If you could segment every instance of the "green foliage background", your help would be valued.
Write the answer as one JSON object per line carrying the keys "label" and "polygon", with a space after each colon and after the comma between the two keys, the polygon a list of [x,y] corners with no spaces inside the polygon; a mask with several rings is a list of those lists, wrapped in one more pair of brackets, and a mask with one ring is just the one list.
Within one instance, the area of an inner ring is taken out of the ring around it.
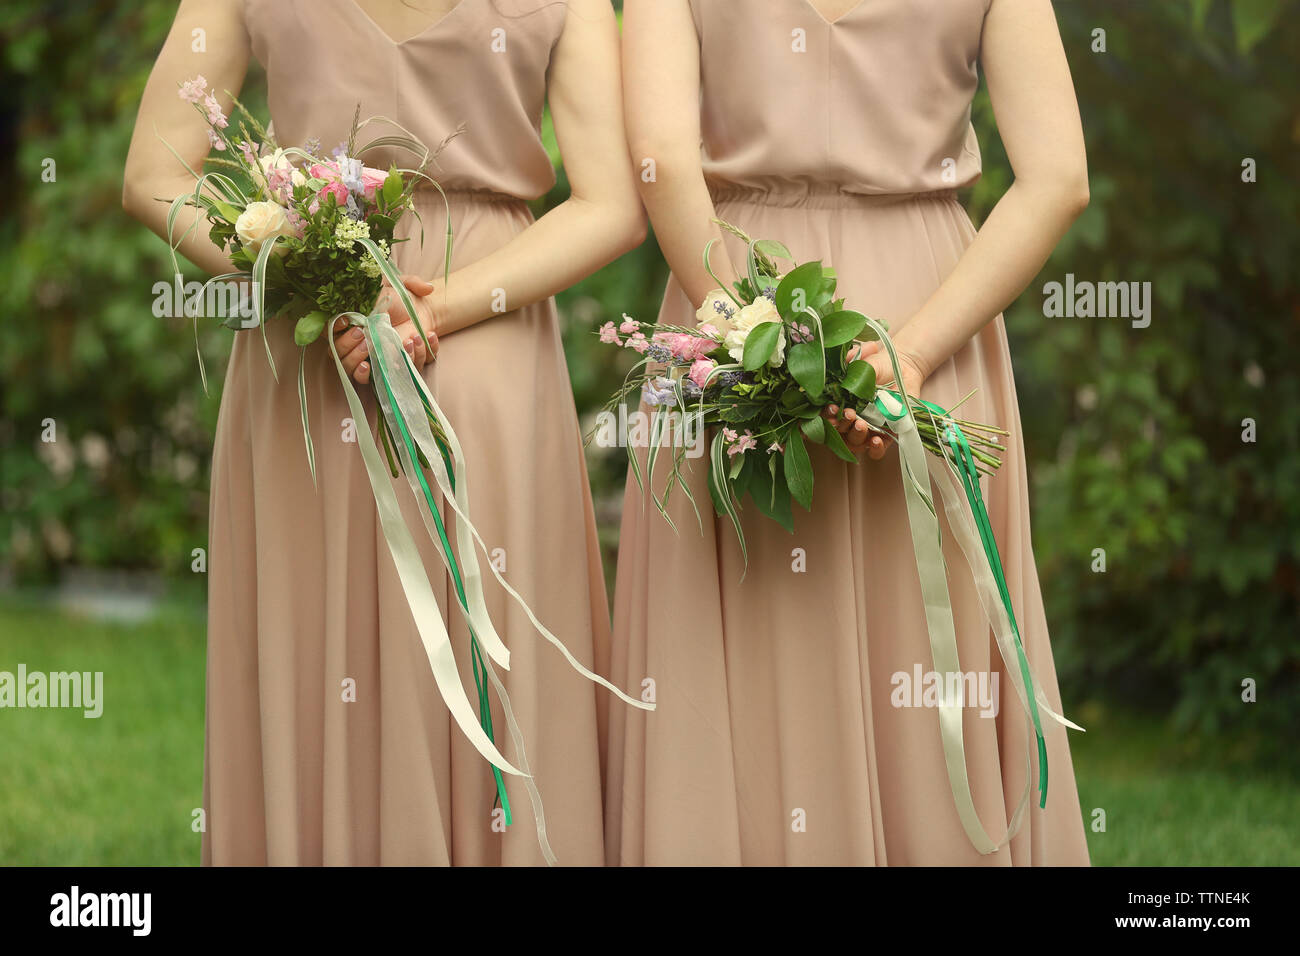
{"label": "green foliage background", "polygon": [[[1172,0],[1166,3],[1065,2],[1056,5],[1088,136],[1093,203],[1008,316],[1030,458],[1036,548],[1066,699],[1113,699],[1170,713],[1181,728],[1241,730],[1249,746],[1300,721],[1300,455],[1298,252],[1300,116],[1294,79],[1300,24],[1288,0]],[[189,555],[206,542],[207,468],[219,394],[202,394],[189,329],[151,317],[152,284],[170,273],[163,244],[120,211],[121,170],[147,71],[175,12],[174,0],[92,1],[56,8],[40,0],[8,0],[0,13],[3,54],[0,104],[0,167],[9,190],[0,224],[0,309],[6,332],[0,354],[0,567],[21,584],[48,585],[70,566],[159,570],[198,597]],[[622,377],[621,359],[588,332],[625,311],[646,318],[655,314],[667,272],[652,241],[561,296],[566,348],[579,410],[591,414]],[[1121,319],[1044,319],[1041,286],[1069,274],[1095,281],[1151,281],[1156,300],[1151,327],[1137,330]],[[967,199],[978,224],[1011,181],[986,95],[975,106],[987,173]],[[620,456],[592,451],[592,477],[606,541],[614,543],[624,469]],[[230,334],[213,328],[201,336],[210,368],[222,369]],[[1244,678],[1258,681],[1260,706],[1240,703]],[[247,100],[255,110],[264,102],[254,75]],[[564,176],[538,212],[566,196]],[[1246,158],[1257,164],[1258,182],[1241,181]],[[1243,442],[1243,420],[1255,420],[1258,440]],[[1105,549],[1106,573],[1094,573],[1094,549]],[[41,181],[47,159],[57,164],[54,183]],[[39,441],[51,419],[59,441]]]}

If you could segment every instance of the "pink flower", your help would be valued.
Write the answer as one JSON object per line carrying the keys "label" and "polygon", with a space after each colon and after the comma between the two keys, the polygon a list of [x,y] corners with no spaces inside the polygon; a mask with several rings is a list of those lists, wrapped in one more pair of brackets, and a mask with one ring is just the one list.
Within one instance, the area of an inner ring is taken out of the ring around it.
{"label": "pink flower", "polygon": [[203,105],[207,112],[207,121],[214,127],[218,129],[225,129],[228,125],[228,121],[215,97],[210,94],[204,97]]}
{"label": "pink flower", "polygon": [[206,94],[207,82],[201,74],[192,79],[185,81],[181,86],[178,92],[179,97],[186,102],[196,104]]}
{"label": "pink flower", "polygon": [[341,177],[337,163],[326,161],[327,162],[313,164],[309,168],[309,175],[313,178],[327,181],[337,181]]}
{"label": "pink flower", "polygon": [[728,443],[736,441],[738,436],[734,429],[724,427],[723,432],[724,441],[728,442]]}
{"label": "pink flower", "polygon": [[664,346],[670,350],[675,359],[685,362],[691,362],[704,357],[717,348],[719,344],[714,341],[682,333],[660,332],[653,335],[653,341]]}
{"label": "pink flower", "polygon": [[721,333],[717,328],[711,324],[706,323],[701,325],[698,330],[701,335],[713,338],[721,338]]}
{"label": "pink flower", "polygon": [[781,443],[773,442],[767,450],[769,454],[783,452],[785,447]]}
{"label": "pink flower", "polygon": [[717,364],[712,360],[705,358],[701,358],[694,361],[688,373],[688,378],[703,390],[706,385],[710,374]]}
{"label": "pink flower", "polygon": [[259,162],[256,147],[247,141],[242,141],[239,146],[240,151],[249,167],[259,167]]}
{"label": "pink flower", "polygon": [[[741,454],[750,449],[757,447],[757,442],[750,431],[747,430],[744,434],[735,439],[728,449],[728,456],[734,456],[737,454]],[[732,432],[733,437],[736,434]]]}
{"label": "pink flower", "polygon": [[640,354],[644,354],[648,348],[650,343],[642,333],[638,332],[630,337],[624,344],[625,347],[631,348]]}
{"label": "pink flower", "polygon": [[297,210],[290,206],[285,211],[288,222],[295,235],[299,238],[303,238],[305,231],[306,221]]}
{"label": "pink flower", "polygon": [[623,321],[619,327],[619,331],[625,334],[635,333],[639,328],[641,324],[626,314],[623,314]]}
{"label": "pink flower", "polygon": [[291,169],[273,166],[267,172],[267,181],[269,190],[283,199],[292,198],[292,184]]}
{"label": "pink flower", "polygon": [[333,195],[338,206],[342,207],[346,206],[349,194],[347,188],[338,180],[328,183],[318,192],[317,197],[318,201],[323,202],[326,195]]}
{"label": "pink flower", "polygon": [[373,200],[376,191],[382,187],[387,178],[387,174],[383,171],[367,167],[363,167],[362,172],[362,180],[364,193],[366,200]]}
{"label": "pink flower", "polygon": [[224,140],[212,129],[208,128],[207,133],[211,146],[218,151],[223,151],[227,148]]}
{"label": "pink flower", "polygon": [[619,337],[613,322],[611,321],[605,323],[600,329],[600,339],[601,343],[622,345],[622,341]]}

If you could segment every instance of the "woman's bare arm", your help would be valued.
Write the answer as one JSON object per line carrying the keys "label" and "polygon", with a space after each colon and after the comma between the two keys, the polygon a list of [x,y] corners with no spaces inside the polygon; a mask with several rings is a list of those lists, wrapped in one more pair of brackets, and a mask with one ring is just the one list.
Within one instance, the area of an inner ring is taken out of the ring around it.
{"label": "woman's bare arm", "polygon": [[[721,238],[719,229],[712,221],[716,213],[704,179],[701,156],[699,44],[689,0],[626,0],[624,7],[625,100],[628,116],[628,142],[633,161],[645,171],[644,163],[652,162],[653,180],[641,175],[638,185],[666,261],[688,297],[696,306],[718,286],[704,267],[702,254],[710,240]],[[724,283],[734,280],[734,270],[720,242],[710,255],[713,269]]]}
{"label": "woman's bare arm", "polygon": [[497,315],[498,290],[504,290],[506,309],[518,309],[547,298],[574,284],[644,241],[645,223],[625,145],[617,21],[609,0],[568,0],[567,20],[552,61],[548,95],[558,141],[571,188],[571,196],[495,252],[451,274],[444,288],[441,276],[433,278],[435,289],[431,296],[439,337]]}
{"label": "woman's bare arm", "polygon": [[[237,95],[246,74],[250,51],[240,0],[182,0],[172,27],[148,79],[129,148],[124,177],[123,204],[126,211],[166,240],[166,218],[171,200],[194,189],[194,179],[167,144],[194,170],[200,170],[210,148],[203,117],[177,94],[181,83],[202,74],[227,114],[231,105],[226,89]],[[212,275],[233,271],[227,254],[209,241],[207,228],[201,223],[179,247],[180,253]],[[188,206],[178,216],[173,230],[176,238],[184,234],[201,214]],[[205,53],[192,50],[195,29],[205,31]]]}
{"label": "woman's bare arm", "polygon": [[[949,276],[895,335],[896,346],[922,380],[956,352],[1021,293],[1038,272],[1067,229],[1087,205],[1089,193],[1084,140],[1076,98],[1050,0],[993,0],[985,19],[981,59],[999,129],[1015,178]],[[878,353],[871,358],[882,373],[886,364]]]}

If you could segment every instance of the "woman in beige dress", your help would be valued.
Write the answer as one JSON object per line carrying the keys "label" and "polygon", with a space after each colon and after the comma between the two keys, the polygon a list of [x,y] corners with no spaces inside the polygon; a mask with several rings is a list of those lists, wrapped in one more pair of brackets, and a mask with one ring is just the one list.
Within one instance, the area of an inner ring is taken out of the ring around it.
{"label": "woman in beige dress", "polygon": [[[623,141],[616,22],[609,0],[184,0],[146,90],[127,168],[125,206],[161,234],[168,199],[193,186],[154,130],[197,169],[208,150],[201,118],[176,96],[177,83],[202,73],[214,89],[238,93],[250,53],[267,69],[271,118],[282,146],[318,139],[326,150],[346,138],[355,111],[399,122],[432,148],[465,123],[432,172],[449,192],[455,242],[450,281],[442,284],[444,206],[435,190],[416,193],[423,226],[408,215],[394,256],[441,348],[423,372],[464,445],[474,520],[511,584],[588,667],[607,638],[608,616],[581,443],[552,296],[641,241],[645,225]],[[380,529],[361,454],[347,435],[348,408],[328,348],[320,342],[307,353],[306,381],[319,480],[314,490],[300,436],[298,398],[292,381],[274,383],[257,333],[236,334],[222,397],[211,482],[204,862],[216,864],[537,864],[543,860],[519,778],[506,778],[516,823],[501,833],[491,769],[456,728],[442,703]],[[561,864],[603,863],[596,689],[536,635],[521,611],[489,577],[485,583],[489,611],[513,655],[505,680],[544,802],[550,842]],[[534,223],[525,202],[543,195],[556,181],[538,130],[549,99],[573,197]],[[468,633],[433,547],[424,548],[466,686],[472,686]],[[265,329],[279,369],[297,367],[291,323],[270,322]],[[181,250],[210,273],[230,271],[202,229]],[[349,372],[366,383],[370,367],[347,329],[337,340]],[[366,154],[369,166],[409,165],[409,155]],[[421,527],[408,489],[398,487],[410,528]],[[409,316],[394,311],[393,324],[405,338],[416,338]],[[407,345],[420,365],[428,359],[418,339]],[[512,763],[514,750],[500,729],[496,740]],[[203,31],[206,52],[195,52],[195,31]]]}
{"label": "woman in beige dress", "polygon": [[[659,321],[688,325],[715,284],[700,255],[710,238],[726,241],[713,262],[726,282],[744,265],[744,246],[712,225],[715,214],[759,238],[780,239],[800,262],[819,258],[836,269],[849,307],[888,322],[902,359],[907,390],[946,407],[977,388],[962,416],[1008,429],[1003,466],[983,487],[1029,658],[1055,711],[1060,703],[1031,546],[1025,459],[1007,339],[999,312],[1025,287],[1088,198],[1083,139],[1066,61],[1048,0],[627,0],[624,25],[625,85],[632,160],[646,170],[641,191],[672,272]],[[685,497],[673,497],[674,533],[629,478],[620,542],[612,668],[616,680],[654,687],[656,714],[610,712],[606,839],[612,864],[1087,864],[1088,855],[1065,729],[1046,720],[1051,788],[1046,811],[1033,807],[1010,845],[981,856],[962,828],[949,787],[935,707],[898,706],[900,682],[932,666],[899,469],[886,443],[851,416],[829,412],[868,459],[852,466],[813,446],[816,494],[811,514],[796,508],[793,536],[749,507],[741,514],[750,556],[747,575],[729,521],[706,519],[702,537]],[[1001,706],[995,719],[964,709],[965,751],[975,809],[995,843],[1004,834],[1026,783],[1025,717],[995,648],[963,558],[941,523],[962,671],[1001,677]],[[953,192],[980,174],[980,152],[969,120],[981,64],[1016,178],[977,236]],[[695,462],[694,497],[708,503],[703,462]],[[868,352],[883,384],[893,379],[880,355]]]}

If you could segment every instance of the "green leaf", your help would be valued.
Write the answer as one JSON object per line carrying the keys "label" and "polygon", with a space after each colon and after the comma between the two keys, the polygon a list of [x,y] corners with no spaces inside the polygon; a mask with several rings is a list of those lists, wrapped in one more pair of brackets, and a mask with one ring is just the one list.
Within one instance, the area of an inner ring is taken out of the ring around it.
{"label": "green leaf", "polygon": [[733,497],[738,501],[742,499],[748,488],[752,476],[757,470],[762,470],[761,466],[754,463],[759,456],[747,454],[737,456],[743,460],[743,464],[738,473],[732,476],[731,483]]}
{"label": "green leaf", "polygon": [[825,443],[826,439],[825,435],[827,431],[834,431],[826,427],[825,420],[820,416],[808,419],[802,422],[801,427],[802,432],[809,440],[819,444]]}
{"label": "green leaf", "polygon": [[211,203],[212,207],[228,222],[233,225],[240,215],[239,211],[229,204],[225,202],[214,199]]}
{"label": "green leaf", "polygon": [[294,335],[295,343],[300,346],[306,346],[317,340],[323,331],[328,320],[327,314],[319,310],[309,312],[297,321],[295,326]]}
{"label": "green leaf", "polygon": [[859,360],[850,363],[840,384],[845,389],[860,398],[870,400],[874,398],[876,390],[876,374],[873,366],[867,362]]}
{"label": "green leaf", "polygon": [[766,364],[772,357],[782,330],[782,324],[778,322],[766,322],[758,325],[750,333],[745,342],[743,353],[743,368],[748,371],[756,370]]}
{"label": "green leaf", "polygon": [[370,227],[372,237],[377,237],[381,238],[392,233],[395,227],[396,221],[390,216],[378,213],[375,213],[370,216],[367,222]]}
{"label": "green leaf", "polygon": [[395,168],[390,170],[382,188],[382,194],[386,207],[390,206],[399,200],[403,192],[404,186],[401,176]]}
{"label": "green leaf", "polygon": [[827,316],[823,321],[824,347],[828,349],[848,343],[856,339],[866,326],[867,318],[859,313],[852,311],[841,311]]}
{"label": "green leaf", "polygon": [[816,399],[823,393],[826,383],[824,353],[817,341],[795,345],[788,351],[787,366],[792,376],[811,398]]}
{"label": "green leaf", "polygon": [[747,461],[749,456],[745,453],[741,453],[732,457],[728,478],[734,481]]}
{"label": "green leaf", "polygon": [[[804,314],[798,306],[817,308],[819,299],[823,298],[824,277],[822,262],[810,262],[799,266],[790,271],[777,287],[775,305],[784,319],[793,319]],[[829,300],[828,294],[824,299]],[[796,303],[797,298],[802,300]]]}
{"label": "green leaf", "polygon": [[755,467],[752,475],[749,492],[757,507],[763,515],[775,521],[789,532],[793,533],[793,517],[790,492],[781,469],[777,467],[779,455],[773,454],[768,456],[768,468]]}
{"label": "green leaf", "polygon": [[783,456],[785,478],[791,495],[806,511],[811,509],[813,486],[813,474],[811,461],[802,436],[799,432],[791,432]]}
{"label": "green leaf", "polygon": [[835,455],[845,461],[852,463],[857,463],[858,459],[847,446],[839,432],[834,427],[828,426],[824,429],[825,444]]}
{"label": "green leaf", "polygon": [[755,241],[754,247],[756,251],[765,255],[771,258],[777,258],[792,259],[791,253],[785,245],[778,241],[769,239]]}
{"label": "green leaf", "polygon": [[1238,51],[1243,54],[1249,53],[1254,46],[1270,32],[1283,10],[1285,0],[1234,0],[1231,6],[1232,16]]}

